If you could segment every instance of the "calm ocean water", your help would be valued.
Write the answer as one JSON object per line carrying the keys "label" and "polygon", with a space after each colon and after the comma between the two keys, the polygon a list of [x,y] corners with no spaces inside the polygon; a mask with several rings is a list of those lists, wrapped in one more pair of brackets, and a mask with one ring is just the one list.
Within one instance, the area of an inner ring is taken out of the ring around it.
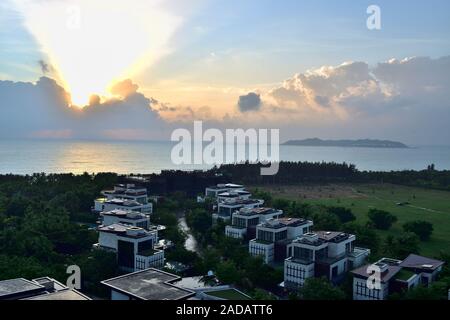
{"label": "calm ocean water", "polygon": [[[178,169],[189,170],[210,168],[206,165],[199,166],[187,165],[177,166],[172,163],[170,155],[173,144],[169,142],[128,142],[32,140],[0,140],[0,173],[28,174],[37,172],[56,173],[70,172],[77,173],[88,172],[93,173],[97,172],[138,173],[157,173],[165,169]],[[280,160],[297,161],[311,161],[342,162],[353,163],[361,170],[377,170],[384,171],[408,169],[424,169],[427,165],[434,163],[437,169],[450,169],[450,146],[421,146],[408,149],[387,149],[322,147],[280,146]]]}

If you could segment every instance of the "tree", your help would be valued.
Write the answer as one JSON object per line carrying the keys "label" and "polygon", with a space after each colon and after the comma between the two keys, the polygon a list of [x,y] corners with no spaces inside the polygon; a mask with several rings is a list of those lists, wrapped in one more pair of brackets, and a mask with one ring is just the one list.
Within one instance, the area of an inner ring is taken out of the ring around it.
{"label": "tree", "polygon": [[198,232],[202,232],[202,233],[211,228],[212,224],[212,220],[211,216],[206,210],[197,208],[188,213],[187,217],[187,221],[194,230]]}
{"label": "tree", "polygon": [[417,220],[415,221],[408,222],[402,225],[405,232],[412,232],[416,234],[420,239],[421,241],[425,241],[429,240],[431,235],[433,231],[433,225],[430,223],[426,221]]}
{"label": "tree", "polygon": [[181,245],[178,245],[171,249],[166,251],[166,258],[171,261],[176,261],[181,262],[181,263],[190,265],[195,263],[197,261],[198,257],[197,253],[190,251],[186,249]]}
{"label": "tree", "polygon": [[247,257],[244,262],[242,269],[245,277],[250,281],[252,285],[264,288],[268,288],[275,287],[283,280],[283,270],[277,270],[266,264],[261,257],[256,257],[248,256],[247,252]]}
{"label": "tree", "polygon": [[375,254],[379,251],[380,247],[380,238],[377,233],[373,228],[360,225],[356,223],[348,223],[343,226],[343,230],[348,233],[353,234],[356,236],[355,245],[362,247],[369,248],[371,249],[371,254]]}
{"label": "tree", "polygon": [[345,293],[339,288],[332,285],[326,278],[322,277],[323,278],[307,278],[303,286],[299,291],[299,296],[304,300],[345,300]]}
{"label": "tree", "polygon": [[368,213],[369,218],[370,220],[374,225],[377,229],[386,230],[388,230],[392,225],[394,223],[397,221],[397,217],[390,213],[386,211],[375,209],[370,209]]}
{"label": "tree", "polygon": [[118,275],[117,260],[115,253],[102,250],[95,250],[90,253],[84,254],[75,258],[73,263],[79,265],[81,270],[82,288],[97,295],[105,297],[108,295],[108,291],[105,287],[100,285],[100,281],[114,277]]}
{"label": "tree", "polygon": [[343,207],[328,207],[328,212],[329,212],[337,216],[342,223],[345,223],[356,220],[356,218],[355,216],[350,209]]}
{"label": "tree", "polygon": [[241,275],[234,262],[230,261],[223,261],[217,265],[216,275],[221,282],[225,284],[235,284],[240,280],[241,276]]}
{"label": "tree", "polygon": [[421,285],[417,287],[409,289],[408,291],[395,294],[391,295],[389,298],[393,300],[448,300],[448,287],[450,284],[450,278],[444,278],[440,280],[433,283],[428,287],[425,287]]}
{"label": "tree", "polygon": [[255,198],[264,200],[265,205],[268,206],[272,206],[272,195],[268,192],[256,188],[253,192],[253,197]]}
{"label": "tree", "polygon": [[278,198],[272,201],[272,205],[273,207],[284,211],[284,212],[288,212],[291,205],[291,201],[286,199],[280,198]]}
{"label": "tree", "polygon": [[277,299],[274,295],[269,292],[262,289],[257,288],[253,291],[252,295],[253,299],[258,300],[267,300],[265,301],[272,300],[277,300]]}
{"label": "tree", "polygon": [[335,215],[324,210],[322,210],[313,215],[314,227],[318,230],[339,230],[341,227],[341,223],[338,217]]}
{"label": "tree", "polygon": [[386,238],[383,248],[383,252],[386,256],[390,256],[394,258],[403,259],[407,257],[411,253],[419,253],[419,239],[417,235],[413,233],[409,232],[404,232],[395,237],[391,235]]}

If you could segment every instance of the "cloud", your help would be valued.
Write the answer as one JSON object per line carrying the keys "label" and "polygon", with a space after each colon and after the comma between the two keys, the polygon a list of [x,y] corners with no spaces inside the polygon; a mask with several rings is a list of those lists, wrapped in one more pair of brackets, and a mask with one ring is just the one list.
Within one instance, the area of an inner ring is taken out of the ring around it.
{"label": "cloud", "polygon": [[[325,138],[377,138],[396,139],[412,144],[448,144],[450,112],[450,57],[435,58],[417,57],[399,60],[395,59],[379,63],[373,67],[364,62],[349,62],[334,66],[325,66],[294,75],[277,86],[270,88],[259,88],[239,97],[238,109],[231,102],[228,110],[224,110],[223,115],[218,116],[214,106],[197,106],[189,104],[173,104],[148,97],[141,93],[137,84],[128,79],[119,82],[111,87],[111,97],[92,95],[88,105],[82,109],[69,106],[69,94],[53,79],[42,77],[36,83],[24,82],[0,81],[0,137],[78,138],[121,139],[168,139],[172,129],[180,126],[191,127],[193,120],[204,120],[205,127],[226,128],[280,128],[282,138],[296,138],[314,136]],[[252,118],[242,113],[252,111]]]}
{"label": "cloud", "polygon": [[35,83],[4,81],[0,81],[0,136],[6,137],[67,138],[103,138],[128,139],[161,138],[161,136],[168,127],[157,111],[152,109],[152,100],[132,88],[138,88],[130,81],[124,81],[118,84],[116,92],[126,97],[108,99],[102,102],[100,97],[96,95],[91,96],[90,104],[82,109],[69,106],[69,94],[53,80],[47,77],[42,77]]}
{"label": "cloud", "polygon": [[260,95],[253,92],[251,92],[246,95],[243,95],[239,97],[238,103],[238,107],[241,112],[245,112],[257,110],[260,108],[261,104],[261,100]]}
{"label": "cloud", "polygon": [[424,57],[415,57],[398,60],[394,59],[379,63],[373,67],[364,62],[348,62],[335,66],[325,66],[295,74],[278,86],[268,89],[258,88],[261,95],[260,108],[252,115],[252,120],[274,125],[283,123],[283,130],[287,133],[289,127],[300,132],[299,126],[321,137],[385,137],[391,139],[402,139],[416,143],[447,143],[443,137],[450,136],[450,128],[446,124],[450,119],[450,56],[435,59]]}
{"label": "cloud", "polygon": [[127,79],[116,83],[111,86],[110,91],[113,95],[116,95],[125,98],[131,95],[136,93],[139,87],[139,86],[133,83],[132,83],[131,79]]}
{"label": "cloud", "polygon": [[263,99],[271,106],[271,110],[281,111],[311,118],[319,116],[339,117],[343,119],[369,115],[386,113],[420,104],[425,108],[424,104],[435,106],[446,104],[450,95],[450,82],[448,74],[450,70],[450,57],[435,59],[418,57],[401,60],[393,59],[379,64],[371,69],[366,62],[347,62],[337,66],[326,66],[295,75],[283,82],[281,86],[273,88],[263,95]]}

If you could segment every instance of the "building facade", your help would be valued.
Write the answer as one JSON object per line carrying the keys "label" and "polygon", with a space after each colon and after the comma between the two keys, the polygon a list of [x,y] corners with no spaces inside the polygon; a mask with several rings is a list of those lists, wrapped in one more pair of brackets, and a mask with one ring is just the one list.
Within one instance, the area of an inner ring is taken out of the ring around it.
{"label": "building facade", "polygon": [[152,267],[163,267],[164,263],[164,250],[157,249],[158,239],[158,230],[146,230],[142,228],[118,223],[106,226],[102,225],[98,227],[99,237],[99,242],[93,246],[94,248],[112,251],[116,253],[119,269],[130,272],[146,269]]}
{"label": "building facade", "polygon": [[287,246],[292,239],[309,232],[313,224],[310,220],[294,218],[280,218],[278,219],[271,219],[257,225],[256,228],[256,238],[249,241],[249,253],[253,256],[261,256],[265,263],[280,262],[284,260],[287,256]]}
{"label": "building facade", "polygon": [[354,247],[355,236],[350,234],[339,232],[318,231],[313,233],[306,233],[292,241],[288,246],[288,257],[285,261],[284,266],[284,286],[289,289],[297,289],[302,286],[308,278],[324,276],[333,283],[339,283],[343,278],[347,271],[354,267],[363,264],[370,253],[369,249]]}
{"label": "building facade", "polygon": [[97,213],[105,211],[109,211],[117,209],[127,211],[135,211],[150,214],[153,212],[153,205],[148,199],[147,189],[142,187],[138,187],[133,184],[119,184],[114,186],[114,190],[104,190],[100,193],[104,196],[94,201],[93,211]]}
{"label": "building facade", "polygon": [[242,208],[238,211],[235,211],[232,215],[232,224],[226,226],[225,231],[225,235],[232,238],[243,239],[248,236],[252,239],[254,239],[256,235],[256,226],[259,224],[271,219],[277,219],[281,217],[284,211],[271,208]]}
{"label": "building facade", "polygon": [[445,262],[438,260],[429,258],[413,254],[410,254],[404,261],[388,258],[383,258],[373,264],[366,265],[351,271],[353,278],[353,300],[385,300],[391,294],[405,292],[420,285],[427,286],[436,280]]}

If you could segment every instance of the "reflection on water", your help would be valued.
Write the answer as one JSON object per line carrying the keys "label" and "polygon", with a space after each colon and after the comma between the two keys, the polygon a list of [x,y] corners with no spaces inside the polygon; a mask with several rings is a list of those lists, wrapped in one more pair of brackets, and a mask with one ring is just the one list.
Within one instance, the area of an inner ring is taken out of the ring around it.
{"label": "reflection on water", "polygon": [[190,251],[196,252],[198,253],[199,251],[198,244],[194,236],[192,235],[184,217],[183,217],[178,220],[178,224],[180,229],[187,234],[187,238],[185,242],[185,248]]}
{"label": "reflection on water", "polygon": [[[130,173],[157,173],[165,169],[174,169],[189,170],[210,168],[206,165],[186,165],[178,166],[173,164],[170,158],[172,142],[119,142],[85,141],[43,140],[0,140],[0,173],[7,173],[28,174],[36,172],[58,173],[65,172],[79,173],[114,172],[125,174]],[[332,161],[340,163],[345,162],[355,164],[360,170],[380,170],[384,171],[408,169],[420,170],[426,168],[429,164],[434,163],[437,169],[450,169],[450,147],[424,147],[405,149],[314,147],[288,146],[280,146],[280,159],[290,161]]]}

